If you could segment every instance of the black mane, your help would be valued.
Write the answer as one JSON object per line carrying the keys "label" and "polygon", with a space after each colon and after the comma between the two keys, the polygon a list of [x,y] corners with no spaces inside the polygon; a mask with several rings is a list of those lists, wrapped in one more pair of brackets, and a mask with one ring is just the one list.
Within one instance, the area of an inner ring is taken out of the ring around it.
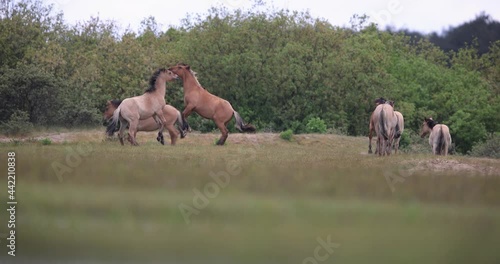
{"label": "black mane", "polygon": [[438,124],[437,122],[432,119],[426,119],[426,122],[429,128],[433,129],[434,126]]}
{"label": "black mane", "polygon": [[113,106],[117,108],[122,102],[123,101],[118,99],[114,99],[110,101],[110,102]]}
{"label": "black mane", "polygon": [[382,104],[386,103],[386,99],[382,97],[378,98],[375,100],[376,105],[377,104]]}
{"label": "black mane", "polygon": [[148,89],[145,90],[146,93],[150,93],[155,91],[156,89],[155,85],[158,77],[161,73],[166,71],[166,69],[164,68],[160,68],[151,76],[149,81],[149,85]]}

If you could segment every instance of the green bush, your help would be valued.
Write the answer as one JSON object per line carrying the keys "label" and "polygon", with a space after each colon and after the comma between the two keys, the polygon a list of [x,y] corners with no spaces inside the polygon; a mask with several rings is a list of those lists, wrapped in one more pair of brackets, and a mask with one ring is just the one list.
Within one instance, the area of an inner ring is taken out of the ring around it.
{"label": "green bush", "polygon": [[282,138],[284,140],[291,141],[291,140],[293,136],[293,131],[291,129],[287,129],[289,130],[284,131],[281,133],[280,134],[280,138]]}
{"label": "green bush", "polygon": [[3,133],[10,136],[15,135],[25,135],[29,133],[33,130],[33,125],[30,121],[30,118],[28,113],[24,111],[18,110],[17,110],[10,116],[9,120],[1,125],[1,129],[2,133]]}
{"label": "green bush", "polygon": [[481,157],[500,158],[500,134],[496,133],[495,134],[489,137],[485,142],[479,143],[473,146],[472,150],[469,153],[469,155],[479,157]]}
{"label": "green bush", "polygon": [[326,133],[327,129],[327,127],[324,121],[320,118],[318,118],[320,117],[310,118],[306,125],[306,131],[309,133]]}
{"label": "green bush", "polygon": [[51,145],[52,143],[51,139],[47,138],[45,138],[38,141],[43,145]]}

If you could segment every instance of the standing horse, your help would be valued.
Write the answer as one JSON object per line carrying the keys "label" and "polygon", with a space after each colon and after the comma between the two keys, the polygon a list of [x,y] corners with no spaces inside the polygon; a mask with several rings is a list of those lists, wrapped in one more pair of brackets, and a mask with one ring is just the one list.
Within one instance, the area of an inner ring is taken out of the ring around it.
{"label": "standing horse", "polygon": [[245,124],[243,120],[237,112],[233,108],[229,102],[210,93],[201,86],[194,74],[189,65],[180,63],[168,69],[179,76],[183,80],[184,98],[185,108],[182,114],[185,131],[189,128],[186,118],[194,111],[204,118],[213,120],[221,132],[221,136],[216,145],[224,145],[225,142],[228,136],[227,124],[234,115],[236,122],[235,127],[241,132],[255,132],[256,128],[250,124]]}
{"label": "standing horse", "polygon": [[396,118],[391,102],[386,102],[386,103],[378,105],[373,113],[374,117],[374,128],[377,135],[377,148],[379,156],[386,155],[390,155],[392,150],[392,145],[395,133],[396,123]]}
{"label": "standing horse", "polygon": [[[183,127],[181,113],[174,107],[168,104],[163,107],[162,111],[166,121],[165,127],[169,132],[171,140],[171,145],[175,145],[179,133],[173,124],[177,123],[178,127],[181,128]],[[160,125],[151,116],[151,118],[140,120],[139,121],[137,128],[138,131],[155,131],[160,129]],[[111,118],[112,118],[114,111],[118,108],[122,101],[120,100],[110,100],[112,101],[107,101],[105,111],[103,114],[103,118],[105,122]],[[113,136],[114,132],[118,130],[117,124],[111,123],[107,125],[107,131],[108,136]],[[162,130],[158,134],[157,140],[162,144],[164,144],[164,140]],[[185,133],[181,130],[181,138],[185,138]]]}
{"label": "standing horse", "polygon": [[399,148],[399,143],[401,139],[401,136],[404,130],[404,119],[403,115],[399,112],[398,111],[394,111],[394,113],[397,119],[395,131],[394,142],[394,147],[395,153],[396,155]]}
{"label": "standing horse", "polygon": [[165,105],[165,101],[166,83],[178,79],[178,76],[174,73],[164,68],[161,68],[152,75],[149,81],[149,86],[143,95],[137,96],[123,100],[119,107],[115,111],[113,115],[112,124],[117,124],[118,120],[122,123],[119,132],[120,143],[124,146],[124,132],[128,125],[129,128],[129,135],[128,139],[132,145],[137,146],[138,144],[135,138],[139,121],[153,117],[156,122],[161,125],[160,131],[163,131],[166,121],[162,111]]}
{"label": "standing horse", "polygon": [[433,155],[442,155],[446,156],[451,145],[451,137],[448,126],[442,124],[438,124],[431,118],[424,118],[424,121],[422,125],[421,136],[423,139],[426,135],[430,133],[429,139],[429,143],[432,148]]}
{"label": "standing horse", "polygon": [[[371,154],[372,154],[372,143],[373,133],[375,133],[375,124],[379,123],[378,122],[379,116],[377,115],[375,115],[375,110],[370,117],[369,128],[369,149],[368,153]],[[381,104],[385,104],[387,101],[387,100],[382,97],[378,98],[374,101],[376,107]],[[378,154],[378,149],[376,149],[374,154]],[[393,101],[388,101],[390,102],[392,102]]]}

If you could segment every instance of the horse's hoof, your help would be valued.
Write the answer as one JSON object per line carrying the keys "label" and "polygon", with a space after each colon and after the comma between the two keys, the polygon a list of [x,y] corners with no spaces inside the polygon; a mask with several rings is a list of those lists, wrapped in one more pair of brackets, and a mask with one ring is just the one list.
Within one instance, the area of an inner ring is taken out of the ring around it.
{"label": "horse's hoof", "polygon": [[371,149],[370,151],[369,149],[368,154],[372,154],[373,153]]}

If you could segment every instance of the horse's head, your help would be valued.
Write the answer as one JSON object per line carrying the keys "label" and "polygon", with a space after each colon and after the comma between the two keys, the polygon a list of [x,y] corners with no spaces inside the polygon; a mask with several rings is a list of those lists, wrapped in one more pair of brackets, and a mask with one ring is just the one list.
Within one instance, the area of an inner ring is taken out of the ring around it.
{"label": "horse's head", "polygon": [[158,78],[164,79],[167,82],[171,82],[176,80],[180,77],[178,75],[170,70],[163,68],[159,70],[159,74]]}
{"label": "horse's head", "polygon": [[191,72],[190,66],[188,64],[182,63],[178,63],[178,64],[167,69],[177,75],[181,78],[184,79],[184,78],[186,74]]}
{"label": "horse's head", "polygon": [[103,116],[103,125],[106,126],[107,126],[107,121],[113,117],[113,114],[114,112],[118,107],[121,103],[121,100],[113,99],[115,100],[110,100],[106,102],[105,111],[104,109]]}
{"label": "horse's head", "polygon": [[375,106],[378,106],[380,104],[384,104],[386,101],[387,100],[382,97],[375,99]]}
{"label": "horse's head", "polygon": [[431,118],[433,117],[428,117],[430,118],[424,118],[424,120],[422,124],[422,128],[420,134],[420,135],[422,138],[424,137],[431,132],[433,128],[436,124],[436,122]]}

